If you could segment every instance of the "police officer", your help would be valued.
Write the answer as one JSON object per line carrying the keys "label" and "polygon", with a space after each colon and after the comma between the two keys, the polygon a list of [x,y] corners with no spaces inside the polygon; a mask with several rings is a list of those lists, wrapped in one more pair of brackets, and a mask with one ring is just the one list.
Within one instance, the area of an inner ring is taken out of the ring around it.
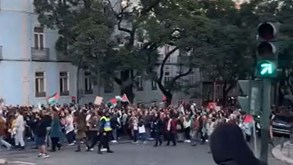
{"label": "police officer", "polygon": [[110,119],[109,113],[108,111],[104,113],[106,114],[100,118],[100,132],[99,130],[100,136],[100,142],[98,148],[98,153],[101,154],[103,153],[101,151],[102,147],[102,146],[106,148],[107,149],[107,153],[112,153],[114,152],[110,150],[109,141],[110,141],[111,131],[112,131]]}

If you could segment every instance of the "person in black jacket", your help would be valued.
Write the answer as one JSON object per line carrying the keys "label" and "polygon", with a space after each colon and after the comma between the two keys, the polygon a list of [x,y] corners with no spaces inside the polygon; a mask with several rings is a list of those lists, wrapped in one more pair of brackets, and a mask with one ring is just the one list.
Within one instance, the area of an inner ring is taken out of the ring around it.
{"label": "person in black jacket", "polygon": [[47,127],[48,127],[50,123],[48,123],[46,119],[41,113],[37,113],[36,115],[36,119],[37,119],[35,131],[36,135],[36,141],[37,145],[39,148],[39,155],[37,156],[45,158],[51,157],[47,154],[46,145]]}
{"label": "person in black jacket", "polygon": [[154,147],[157,147],[159,143],[160,147],[162,144],[162,133],[164,124],[160,117],[160,115],[157,115],[155,120],[153,124],[153,129],[155,136],[155,143]]}
{"label": "person in black jacket", "polygon": [[253,153],[250,149],[245,140],[241,129],[240,129],[238,125],[231,123],[223,123],[225,124],[221,124],[215,129],[210,138],[210,146],[214,161],[219,165],[266,165],[266,164],[262,162],[255,157]]}

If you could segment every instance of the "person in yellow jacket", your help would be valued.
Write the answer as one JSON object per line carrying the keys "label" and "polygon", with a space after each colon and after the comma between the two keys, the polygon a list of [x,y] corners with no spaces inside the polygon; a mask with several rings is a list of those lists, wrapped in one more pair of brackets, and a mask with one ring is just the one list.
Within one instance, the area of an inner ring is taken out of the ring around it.
{"label": "person in yellow jacket", "polygon": [[98,148],[98,153],[101,154],[103,153],[101,151],[102,147],[103,147],[107,149],[107,153],[112,153],[114,152],[110,150],[110,148],[109,143],[112,131],[111,123],[110,118],[109,112],[105,112],[105,115],[100,118],[100,131],[99,129],[100,137],[100,142]]}

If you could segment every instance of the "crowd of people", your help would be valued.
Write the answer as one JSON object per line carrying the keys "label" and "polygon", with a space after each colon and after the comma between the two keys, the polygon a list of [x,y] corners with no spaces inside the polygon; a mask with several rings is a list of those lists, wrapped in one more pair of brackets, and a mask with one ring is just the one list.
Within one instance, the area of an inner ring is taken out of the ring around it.
{"label": "crowd of people", "polygon": [[198,144],[205,144],[217,126],[223,123],[234,123],[239,125],[248,141],[252,135],[252,122],[245,119],[247,115],[232,107],[226,110],[216,110],[205,108],[200,108],[193,104],[183,104],[177,107],[159,108],[155,106],[147,108],[143,107],[122,106],[114,108],[109,108],[104,105],[98,106],[91,104],[81,106],[73,105],[53,106],[35,108],[30,106],[22,107],[3,107],[0,113],[0,146],[9,149],[15,149],[24,150],[26,146],[25,142],[33,139],[35,147],[39,149],[39,157],[48,158],[49,155],[46,149],[49,145],[52,153],[61,149],[65,145],[76,145],[76,152],[80,152],[82,143],[86,146],[86,151],[93,151],[99,141],[98,151],[101,155],[104,147],[108,153],[114,153],[110,149],[108,142],[116,143],[117,141],[125,139],[131,139],[133,143],[138,145],[148,143],[154,143],[154,148],[163,145],[161,144],[176,146],[178,142],[184,142],[194,146]]}

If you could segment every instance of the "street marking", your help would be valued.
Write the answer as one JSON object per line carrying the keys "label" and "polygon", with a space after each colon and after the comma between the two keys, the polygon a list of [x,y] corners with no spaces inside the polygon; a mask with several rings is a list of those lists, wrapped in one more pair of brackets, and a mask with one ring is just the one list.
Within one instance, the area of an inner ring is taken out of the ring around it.
{"label": "street marking", "polygon": [[27,162],[19,161],[12,161],[8,163],[16,164],[27,165],[36,165],[36,163]]}

